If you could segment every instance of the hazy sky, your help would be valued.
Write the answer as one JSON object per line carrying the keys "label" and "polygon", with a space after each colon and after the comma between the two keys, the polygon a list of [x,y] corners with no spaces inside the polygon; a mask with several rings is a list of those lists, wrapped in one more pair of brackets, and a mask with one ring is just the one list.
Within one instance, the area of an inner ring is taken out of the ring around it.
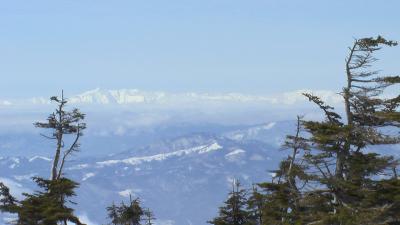
{"label": "hazy sky", "polygon": [[[244,0],[203,0],[199,1],[153,0],[143,1],[123,0],[57,0],[13,0],[0,3],[0,97],[45,96],[57,93],[62,88],[73,94],[98,87],[106,89],[131,88],[177,92],[189,91],[202,92],[240,92],[256,94],[272,93],[307,88],[336,90],[343,85],[343,64],[347,49],[354,37],[374,36],[380,34],[392,39],[400,40],[400,1],[336,0],[299,1],[269,0],[260,1]],[[399,72],[400,47],[385,51],[380,57],[384,71],[390,73]]]}

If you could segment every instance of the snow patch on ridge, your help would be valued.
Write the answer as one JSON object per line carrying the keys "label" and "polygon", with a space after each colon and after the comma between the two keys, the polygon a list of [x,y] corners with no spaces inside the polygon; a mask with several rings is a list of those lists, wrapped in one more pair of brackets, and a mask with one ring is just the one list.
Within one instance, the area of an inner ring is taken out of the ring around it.
{"label": "snow patch on ridge", "polygon": [[245,153],[245,151],[241,149],[236,149],[238,150],[235,150],[227,154],[226,157],[230,157],[236,155]]}
{"label": "snow patch on ridge", "polygon": [[30,157],[29,162],[30,162],[34,161],[38,159],[40,159],[46,161],[51,161],[51,159],[46,157],[40,156],[35,156],[31,158]]}
{"label": "snow patch on ridge", "polygon": [[276,125],[276,122],[272,122],[262,125],[253,127],[246,129],[239,130],[227,133],[226,136],[228,138],[233,140],[240,141],[246,138],[254,137],[256,136],[261,132],[273,129]]}
{"label": "snow patch on ridge", "polygon": [[272,122],[264,126],[263,127],[264,130],[269,130],[273,128],[276,124],[276,122]]}
{"label": "snow patch on ridge", "polygon": [[110,102],[110,100],[106,93],[103,92],[99,89],[101,88],[96,88],[96,89],[88,91],[78,95],[71,98],[70,97],[70,102],[73,103],[92,103],[105,104],[109,104]]}
{"label": "snow patch on ridge", "polygon": [[237,149],[225,155],[225,158],[229,161],[236,161],[240,160],[241,157],[245,154],[246,154],[246,151],[242,149]]}
{"label": "snow patch on ridge", "polygon": [[72,166],[67,168],[67,170],[79,170],[84,169],[89,167],[89,164],[77,164],[79,165]]}
{"label": "snow patch on ridge", "polygon": [[29,181],[33,179],[31,178],[37,176],[37,174],[35,173],[30,173],[32,174],[22,175],[17,175],[13,176],[15,180],[20,181],[20,182],[25,180],[29,180]]}
{"label": "snow patch on ridge", "polygon": [[95,176],[95,173],[87,173],[83,176],[82,181],[85,181],[90,178]]}
{"label": "snow patch on ridge", "polygon": [[165,160],[172,157],[177,157],[187,155],[194,153],[203,154],[210,152],[215,151],[222,149],[222,145],[221,147],[218,143],[212,143],[214,144],[200,146],[188,149],[180,150],[168,153],[154,155],[152,156],[138,157],[134,157],[126,159],[118,160],[111,160],[100,162],[95,163],[101,167],[105,166],[109,166],[115,164],[121,163],[133,165],[138,165],[144,163],[144,162],[161,161]]}

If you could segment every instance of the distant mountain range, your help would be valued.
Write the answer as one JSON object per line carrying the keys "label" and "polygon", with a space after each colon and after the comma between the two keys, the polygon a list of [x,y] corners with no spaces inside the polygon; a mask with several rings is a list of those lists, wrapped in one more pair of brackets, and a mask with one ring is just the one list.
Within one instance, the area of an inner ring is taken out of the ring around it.
{"label": "distant mountain range", "polygon": [[[141,198],[143,205],[152,209],[157,217],[157,225],[205,225],[207,221],[216,215],[218,208],[225,199],[230,189],[230,182],[235,178],[240,179],[245,188],[250,188],[253,183],[270,180],[281,159],[290,153],[280,149],[286,135],[295,132],[295,121],[277,121],[254,125],[235,125],[227,126],[215,124],[176,124],[164,127],[160,126],[141,132],[128,132],[123,135],[99,136],[91,133],[83,138],[82,152],[68,160],[65,175],[81,183],[78,194],[74,201],[78,203],[75,207],[79,216],[90,225],[106,224],[107,220],[105,208],[113,202],[127,201],[130,195]],[[0,180],[10,187],[14,195],[21,197],[21,192],[31,192],[37,188],[30,178],[36,176],[48,177],[53,149],[53,145],[36,133],[0,134],[0,148],[4,152],[15,153],[0,157]],[[400,146],[385,146],[380,152],[400,156]],[[1,215],[0,224],[12,219],[12,215]]]}
{"label": "distant mountain range", "polygon": [[[269,179],[271,175],[269,171],[277,167],[277,162],[288,153],[278,150],[285,135],[284,130],[292,130],[294,123],[290,122],[274,122],[255,126],[243,126],[227,129],[222,127],[219,132],[211,133],[204,132],[181,135],[174,138],[165,138],[140,147],[131,148],[112,155],[79,157],[68,162],[65,172],[67,176],[81,183],[78,193],[78,197],[74,199],[78,204],[76,208],[79,215],[93,224],[103,224],[107,223],[105,207],[114,201],[119,202],[128,199],[130,194],[141,198],[145,206],[153,209],[159,224],[165,224],[187,225],[191,224],[200,225],[204,224],[217,213],[217,209],[227,195],[232,179],[239,178],[248,189],[252,183]],[[21,192],[27,192],[37,189],[30,178],[38,175],[48,177],[51,160],[46,156],[16,157],[0,157],[0,180],[10,186],[16,196],[21,197]],[[11,215],[3,215],[3,221],[10,220]],[[125,139],[132,138],[125,135]]]}
{"label": "distant mountain range", "polygon": [[[281,104],[290,105],[307,101],[302,94],[303,92],[313,93],[319,96],[327,102],[334,104],[341,102],[341,96],[334,92],[323,90],[300,90],[272,95],[252,95],[237,93],[224,93],[220,94],[212,93],[193,93],[195,92],[184,93],[149,92],[132,89],[106,90],[97,88],[77,95],[69,96],[70,103],[77,104],[98,104],[105,105],[116,104],[120,105],[139,104],[172,104],[195,103],[224,102],[228,103],[231,102],[248,103]],[[36,97],[28,99],[4,99],[0,101],[0,105],[4,107],[9,106],[26,104],[41,105],[50,103],[48,97]]]}
{"label": "distant mountain range", "polygon": [[[67,176],[81,183],[76,200],[76,209],[79,216],[90,225],[98,225],[107,223],[105,208],[113,202],[127,201],[130,194],[141,198],[144,205],[154,210],[159,225],[203,225],[217,213],[218,206],[223,202],[230,188],[230,182],[235,178],[240,179],[246,188],[250,188],[252,184],[270,179],[272,175],[271,170],[276,169],[280,160],[288,154],[280,147],[286,135],[294,132],[294,116],[299,114],[313,117],[317,108],[303,96],[302,92],[310,92],[320,96],[328,103],[335,105],[341,102],[341,96],[330,91],[314,91],[302,90],[268,96],[249,95],[233,93],[222,94],[147,92],[132,89],[114,90],[95,89],[78,95],[68,96],[71,107],[77,107],[87,114],[88,127],[82,140],[82,151],[69,160],[65,171]],[[0,103],[0,180],[9,186],[17,197],[21,197],[21,192],[30,192],[37,189],[30,177],[38,176],[48,177],[54,143],[40,136],[40,132],[47,132],[33,127],[32,122],[45,119],[54,107],[47,98],[3,99]],[[1,215],[0,224],[12,219],[12,215]],[[390,153],[399,152],[398,148],[384,150]]]}

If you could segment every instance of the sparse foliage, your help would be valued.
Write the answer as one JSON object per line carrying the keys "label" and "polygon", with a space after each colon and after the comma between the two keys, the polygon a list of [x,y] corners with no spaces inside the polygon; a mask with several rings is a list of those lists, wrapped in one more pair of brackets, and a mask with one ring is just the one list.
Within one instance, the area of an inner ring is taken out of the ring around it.
{"label": "sparse foliage", "polygon": [[[63,91],[60,97],[54,96],[50,98],[51,101],[57,103],[57,109],[53,113],[49,115],[46,122],[36,122],[34,125],[39,128],[50,129],[51,131],[51,135],[41,135],[47,138],[56,141],[56,146],[51,172],[51,179],[53,180],[61,178],[66,159],[73,153],[79,150],[80,145],[79,142],[80,137],[83,135],[83,131],[86,127],[86,125],[83,121],[86,115],[82,113],[76,108],[70,111],[66,111],[66,107],[68,100],[64,98]],[[71,144],[67,145],[65,136],[70,135],[74,136],[73,140]]]}
{"label": "sparse foliage", "polygon": [[[18,200],[12,196],[8,187],[0,182],[0,211],[15,214],[19,217],[15,222],[18,225],[55,225],[62,224],[67,225],[68,221],[79,225],[83,225],[73,213],[73,209],[67,206],[69,204],[75,204],[67,199],[75,196],[75,190],[79,184],[62,176],[63,167],[68,156],[79,150],[79,139],[82,135],[82,131],[87,127],[83,122],[84,116],[77,108],[67,112],[65,108],[67,101],[62,94],[61,98],[55,97],[51,97],[51,101],[58,102],[58,107],[55,112],[50,115],[45,123],[37,122],[35,126],[41,128],[52,129],[52,136],[42,135],[49,139],[56,140],[57,145],[54,158],[53,165],[51,171],[51,177],[49,180],[38,177],[32,178],[42,190],[31,194],[27,193],[23,193],[24,199]],[[67,146],[64,139],[65,135],[74,135],[75,137],[71,145]]]}

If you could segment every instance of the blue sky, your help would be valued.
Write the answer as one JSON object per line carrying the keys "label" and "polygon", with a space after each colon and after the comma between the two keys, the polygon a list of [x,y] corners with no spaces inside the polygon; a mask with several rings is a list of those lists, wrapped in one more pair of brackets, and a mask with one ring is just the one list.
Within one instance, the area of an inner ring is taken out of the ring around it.
{"label": "blue sky", "polygon": [[[400,2],[395,0],[387,0],[383,2],[365,0],[341,1],[315,0],[303,1],[267,0],[263,1],[207,0],[196,1],[158,0],[147,1],[121,0],[110,1],[102,0],[61,0],[57,1],[45,0],[26,1],[16,0],[2,2],[0,6],[0,97],[49,96],[64,88],[69,93],[77,93],[98,87],[106,89],[131,88],[177,92],[193,91],[198,92],[239,92],[255,94],[266,94],[307,88],[336,90],[343,85],[343,64],[347,49],[354,37],[374,36],[380,34],[392,39],[400,40],[400,17],[398,13]],[[380,65],[384,72],[393,73],[399,71],[400,46],[383,52]]]}

